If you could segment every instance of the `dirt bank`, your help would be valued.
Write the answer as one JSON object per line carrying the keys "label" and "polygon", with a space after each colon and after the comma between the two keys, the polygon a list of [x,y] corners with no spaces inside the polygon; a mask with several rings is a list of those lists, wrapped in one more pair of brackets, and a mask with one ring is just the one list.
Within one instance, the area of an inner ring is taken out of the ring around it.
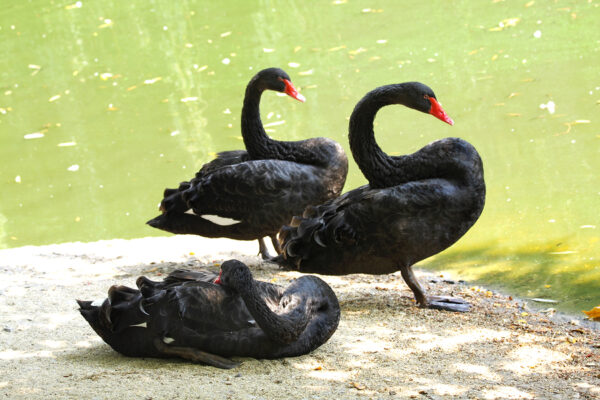
{"label": "dirt bank", "polygon": [[256,258],[257,243],[192,237],[168,237],[66,244],[37,247],[25,247],[0,251],[0,396],[7,398],[179,399],[196,398],[226,399],[403,398],[431,399],[464,398],[504,399],[508,398],[549,399],[600,398],[600,333],[568,321],[553,321],[552,313],[537,313],[522,307],[522,302],[465,284],[445,283],[441,277],[421,272],[419,276],[432,293],[461,296],[473,303],[473,310],[465,315],[416,308],[410,292],[399,274],[379,276],[353,275],[342,277],[322,276],[335,290],[342,306],[342,318],[339,328],[330,341],[311,354],[302,357],[270,361],[239,359],[244,364],[233,370],[222,370],[175,360],[130,359],[119,355],[99,339],[79,314],[74,299],[93,299],[104,297],[109,286],[115,283],[133,285],[137,276],[158,277],[176,268],[210,268],[226,259],[237,258],[250,265],[256,278],[286,284],[300,274],[282,271]]}

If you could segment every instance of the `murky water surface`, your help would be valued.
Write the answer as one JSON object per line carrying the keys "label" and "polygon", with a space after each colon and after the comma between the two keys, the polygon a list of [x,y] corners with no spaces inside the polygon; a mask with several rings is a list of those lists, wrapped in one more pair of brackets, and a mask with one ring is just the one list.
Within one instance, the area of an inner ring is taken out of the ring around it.
{"label": "murky water surface", "polygon": [[[0,247],[160,235],[164,234],[143,224],[155,215],[162,189],[187,179],[219,150],[242,148],[239,121],[244,87],[253,74],[264,67],[277,66],[286,69],[308,100],[305,105],[269,92],[261,104],[263,119],[273,137],[289,140],[328,135],[347,147],[347,119],[357,101],[372,87],[416,79],[431,86],[457,125],[449,127],[430,116],[391,106],[378,113],[376,133],[381,146],[392,155],[412,152],[431,141],[446,136],[459,136],[476,145],[484,161],[488,191],[487,205],[479,222],[456,246],[420,265],[457,272],[465,278],[508,289],[519,296],[559,299],[561,308],[574,311],[600,304],[600,222],[597,215],[600,208],[600,39],[598,35],[599,1],[385,1],[240,2],[236,1],[24,1],[8,0],[0,10],[0,140],[2,200],[0,204]],[[365,183],[354,162],[345,190]]]}

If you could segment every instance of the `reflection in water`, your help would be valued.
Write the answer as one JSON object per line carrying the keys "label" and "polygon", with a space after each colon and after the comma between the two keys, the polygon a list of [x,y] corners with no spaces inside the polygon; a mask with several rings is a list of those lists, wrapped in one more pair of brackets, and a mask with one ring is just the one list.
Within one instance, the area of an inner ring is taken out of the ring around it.
{"label": "reflection in water", "polygon": [[[381,110],[375,129],[380,146],[391,154],[409,153],[438,138],[457,135],[476,145],[484,161],[488,191],[487,205],[479,222],[454,248],[423,264],[458,270],[466,276],[521,289],[520,294],[537,293],[548,284],[553,298],[565,299],[577,309],[599,302],[598,257],[600,192],[597,120],[600,95],[597,67],[600,62],[600,44],[591,38],[600,10],[594,2],[560,4],[495,2],[392,2],[379,6],[340,1],[313,2],[308,6],[292,3],[284,9],[271,2],[169,2],[120,1],[51,3],[38,0],[14,3],[0,10],[0,51],[8,55],[1,69],[0,118],[3,200],[0,204],[0,247],[160,235],[143,223],[155,213],[164,186],[187,179],[217,151],[242,148],[239,124],[244,88],[249,78],[262,67],[284,67],[308,100],[303,106],[264,95],[262,114],[274,137],[285,141],[325,135],[347,146],[347,120],[356,102],[368,91],[383,84],[417,80],[432,86],[457,125],[443,128],[426,117],[398,109]],[[352,161],[346,191],[366,182]],[[549,250],[561,241],[559,253]]]}

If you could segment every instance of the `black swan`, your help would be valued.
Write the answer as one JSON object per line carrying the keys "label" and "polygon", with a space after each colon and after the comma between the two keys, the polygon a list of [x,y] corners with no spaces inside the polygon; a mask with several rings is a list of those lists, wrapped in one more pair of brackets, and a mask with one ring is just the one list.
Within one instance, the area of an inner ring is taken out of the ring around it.
{"label": "black swan", "polygon": [[434,116],[451,125],[452,121],[439,104],[433,91],[426,85],[416,82],[380,86],[366,94],[355,107],[349,122],[349,141],[353,156],[369,183],[316,207],[307,207],[302,217],[295,217],[289,226],[284,226],[278,235],[284,252],[273,260],[283,266],[305,272],[335,275],[356,273],[383,274],[399,270],[420,306],[455,311],[468,311],[470,305],[459,299],[426,296],[412,270],[412,265],[447,248],[461,238],[480,216],[485,202],[485,187],[482,162],[475,148],[460,138],[447,138],[435,141],[412,154],[395,157],[385,155],[374,139],[373,122],[378,109],[391,104],[400,104]]}
{"label": "black swan", "polygon": [[[270,236],[276,251],[280,253],[276,236],[279,229],[295,215],[301,214],[306,206],[320,204],[341,194],[348,170],[348,162],[346,154],[338,143],[326,138],[314,138],[294,142],[273,140],[265,132],[260,117],[259,103],[262,93],[267,89],[283,92],[301,101],[305,101],[291,83],[288,75],[282,69],[270,68],[261,71],[251,79],[246,89],[242,113],[242,133],[246,150],[220,152],[216,159],[204,165],[191,181],[181,183],[178,189],[166,189],[160,207],[162,214],[146,223],[153,227],[178,234],[194,234],[207,237],[226,237],[239,240],[259,239],[259,252],[265,260],[270,258],[263,237]],[[212,217],[221,217],[220,222]]]}
{"label": "black swan", "polygon": [[302,276],[285,288],[269,283],[254,280],[248,266],[236,260],[228,260],[221,265],[221,273],[176,270],[162,282],[154,282],[142,276],[137,281],[138,290],[122,286],[111,286],[107,297],[98,307],[89,301],[77,300],[82,315],[98,335],[117,352],[130,357],[178,357],[222,368],[232,368],[238,365],[225,357],[239,356],[270,359],[297,356],[309,353],[325,343],[337,329],[340,317],[340,307],[334,292],[323,280],[314,276]]}

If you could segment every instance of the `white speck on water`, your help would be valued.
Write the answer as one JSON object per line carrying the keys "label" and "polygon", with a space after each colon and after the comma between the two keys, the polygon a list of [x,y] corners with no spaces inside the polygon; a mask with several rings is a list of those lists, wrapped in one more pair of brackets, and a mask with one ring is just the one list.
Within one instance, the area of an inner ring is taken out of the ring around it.
{"label": "white speck on water", "polygon": [[292,68],[296,68],[300,66],[300,64],[296,62],[290,62],[289,61],[288,66]]}
{"label": "white speck on water", "polygon": [[17,175],[15,178],[15,182],[17,183],[21,183],[21,176]]}
{"label": "white speck on water", "polygon": [[511,198],[507,198],[506,200],[507,202],[511,202]]}
{"label": "white speck on water", "polygon": [[582,229],[596,229],[596,226],[594,225],[583,225],[579,227]]}
{"label": "white speck on water", "polygon": [[179,101],[186,103],[184,102],[197,101],[198,99],[198,97],[185,97],[187,98],[183,98]]}
{"label": "white speck on water", "polygon": [[60,143],[56,146],[61,147],[67,147],[76,146],[76,142],[72,141],[74,142],[66,142]]}
{"label": "white speck on water", "polygon": [[224,58],[221,62],[225,65],[229,65],[231,61],[229,58]]}
{"label": "white speck on water", "polygon": [[44,137],[44,134],[40,132],[36,132],[32,133],[24,135],[24,139],[35,139]]}
{"label": "white speck on water", "polygon": [[576,142],[576,141],[574,138],[572,141],[571,139],[571,144],[575,144]]}
{"label": "white speck on water", "polygon": [[164,25],[166,26],[163,26],[163,31],[167,31],[168,30],[168,26]]}
{"label": "white speck on water", "polygon": [[379,39],[381,40],[378,40],[375,42],[379,44],[383,44],[387,43],[387,40],[383,39]]}
{"label": "white speck on water", "polygon": [[170,134],[170,136],[175,136],[179,134],[180,133],[179,130],[174,130],[176,131],[172,131]]}
{"label": "white speck on water", "polygon": [[554,114],[555,112],[555,103],[551,100],[544,104],[544,103],[540,104],[540,109],[547,109],[547,110],[550,114]]}
{"label": "white speck on water", "polygon": [[128,212],[126,212],[125,215],[128,216],[131,214]]}
{"label": "white speck on water", "polygon": [[222,112],[225,114],[231,114],[231,110],[228,108],[227,108]]}
{"label": "white speck on water", "polygon": [[266,53],[271,53],[275,51],[275,49],[267,48],[263,48],[263,52]]}
{"label": "white speck on water", "polygon": [[72,171],[73,172],[78,171],[80,167],[78,166],[80,165],[74,164],[67,168],[68,171]]}
{"label": "white speck on water", "polygon": [[540,30],[536,30],[533,35],[536,38],[540,38],[542,36],[542,32]]}
{"label": "white speck on water", "polygon": [[525,60],[524,58],[522,61],[523,64],[526,64],[527,62],[526,58]]}
{"label": "white speck on water", "polygon": [[277,121],[265,124],[264,126],[265,128],[270,127],[276,126],[280,125],[285,124],[285,120],[281,120]]}
{"label": "white speck on water", "polygon": [[554,223],[557,221],[554,219],[549,219],[548,222],[550,223]]}

